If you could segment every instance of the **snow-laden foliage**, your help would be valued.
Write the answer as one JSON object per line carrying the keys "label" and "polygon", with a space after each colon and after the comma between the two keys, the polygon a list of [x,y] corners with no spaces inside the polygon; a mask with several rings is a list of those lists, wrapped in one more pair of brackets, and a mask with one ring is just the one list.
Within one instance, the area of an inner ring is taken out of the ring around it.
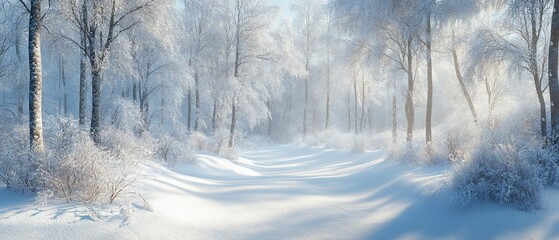
{"label": "snow-laden foliage", "polygon": [[464,161],[454,166],[453,171],[449,174],[448,185],[456,194],[456,200],[463,206],[467,206],[477,202],[490,201],[502,204],[511,204],[523,210],[537,210],[543,208],[543,192],[544,186],[552,184],[557,180],[559,167],[557,165],[556,152],[543,147],[539,139],[533,139],[519,131],[505,128],[496,131],[491,131],[487,136],[483,136],[481,141],[471,150],[471,158]]}
{"label": "snow-laden foliage", "polygon": [[524,210],[536,210],[542,208],[542,191],[543,187],[542,182],[538,175],[539,168],[537,164],[528,159],[522,158],[523,153],[518,151],[514,146],[508,145],[499,145],[495,146],[485,146],[475,152],[471,160],[455,168],[449,182],[450,188],[457,193],[457,199],[464,207],[473,203],[483,201],[493,201],[499,203],[513,204]]}
{"label": "snow-laden foliage", "polygon": [[203,149],[201,148],[197,148],[194,144],[190,139],[194,136],[201,136],[205,138],[206,137],[202,134],[194,132],[187,137],[181,136],[174,136],[170,134],[161,134],[155,137],[155,148],[154,157],[159,160],[163,161],[171,166],[175,166],[180,163],[190,163],[196,159],[197,155],[194,149]]}
{"label": "snow-laden foliage", "polygon": [[2,140],[2,144],[0,144],[0,166],[0,180],[9,188],[25,191],[35,191],[37,187],[37,173],[38,165],[36,161],[36,157],[32,156],[29,150],[29,142],[28,138],[29,134],[29,128],[25,125],[12,125],[11,128],[3,128],[0,132]]}
{"label": "snow-laden foliage", "polygon": [[41,155],[30,155],[26,128],[22,126],[14,126],[12,131],[0,131],[4,140],[0,150],[0,178],[5,185],[11,188],[40,193],[41,198],[61,198],[67,201],[77,201],[87,203],[112,203],[119,198],[131,198],[139,196],[134,186],[140,175],[140,163],[151,158],[152,151],[149,139],[136,137],[132,132],[114,128],[103,131],[101,135],[102,141],[101,146],[96,146],[87,132],[81,130],[76,119],[64,117],[49,117],[45,123],[45,133],[49,136],[45,139],[46,151]]}

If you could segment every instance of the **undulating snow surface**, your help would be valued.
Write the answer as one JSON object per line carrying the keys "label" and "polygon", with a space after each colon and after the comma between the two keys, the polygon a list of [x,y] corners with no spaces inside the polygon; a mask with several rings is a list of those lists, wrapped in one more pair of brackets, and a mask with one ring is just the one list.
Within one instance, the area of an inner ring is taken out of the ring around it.
{"label": "undulating snow surface", "polygon": [[358,154],[318,148],[278,145],[240,152],[242,157],[235,163],[214,156],[208,153],[200,153],[197,165],[183,165],[171,170],[153,162],[146,165],[146,178],[142,180],[141,193],[149,202],[153,211],[145,210],[141,204],[131,204],[133,213],[128,219],[125,208],[96,208],[96,214],[91,214],[87,208],[75,204],[53,203],[37,207],[33,197],[0,189],[0,239],[245,239],[559,239],[559,189],[555,188],[546,191],[546,210],[531,213],[519,211],[510,207],[488,204],[462,209],[453,204],[451,194],[440,189],[446,169],[440,168],[406,166],[383,160],[384,152],[374,151]]}

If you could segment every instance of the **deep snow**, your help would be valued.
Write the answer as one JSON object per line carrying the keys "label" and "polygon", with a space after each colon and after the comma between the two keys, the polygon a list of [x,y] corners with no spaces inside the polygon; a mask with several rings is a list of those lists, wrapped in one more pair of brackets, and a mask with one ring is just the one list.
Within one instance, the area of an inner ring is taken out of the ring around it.
{"label": "deep snow", "polygon": [[155,163],[145,164],[145,176],[140,187],[141,193],[149,202],[153,211],[146,210],[138,203],[132,204],[133,213],[128,219],[123,208],[97,208],[97,216],[92,216],[87,208],[75,204],[51,203],[44,206],[37,206],[32,196],[0,189],[0,239],[559,239],[559,189],[555,187],[546,191],[546,210],[530,213],[516,210],[512,207],[484,204],[462,209],[452,202],[452,194],[441,188],[447,168],[405,166],[385,160],[383,152],[352,153],[320,148],[275,145],[241,152],[239,161],[233,162],[219,158],[209,153],[200,153],[196,165],[182,165],[172,170]]}

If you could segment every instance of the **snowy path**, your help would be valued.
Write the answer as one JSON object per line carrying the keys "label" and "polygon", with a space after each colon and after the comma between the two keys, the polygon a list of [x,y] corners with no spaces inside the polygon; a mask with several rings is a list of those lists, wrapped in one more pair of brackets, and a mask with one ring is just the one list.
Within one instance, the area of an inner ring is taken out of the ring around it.
{"label": "snowy path", "polygon": [[359,154],[316,148],[285,146],[281,145],[243,151],[237,164],[206,154],[200,154],[200,162],[195,166],[187,165],[171,170],[153,163],[146,165],[148,176],[142,187],[142,191],[153,207],[154,213],[137,208],[129,223],[122,224],[123,219],[118,216],[94,222],[84,216],[84,207],[59,203],[37,208],[29,197],[0,190],[0,239],[363,239],[559,239],[559,189],[550,189],[546,197],[548,210],[534,213],[521,212],[508,207],[496,206],[491,204],[465,209],[457,208],[451,201],[448,193],[435,193],[443,178],[445,169],[405,166],[383,160],[383,153],[376,151]]}

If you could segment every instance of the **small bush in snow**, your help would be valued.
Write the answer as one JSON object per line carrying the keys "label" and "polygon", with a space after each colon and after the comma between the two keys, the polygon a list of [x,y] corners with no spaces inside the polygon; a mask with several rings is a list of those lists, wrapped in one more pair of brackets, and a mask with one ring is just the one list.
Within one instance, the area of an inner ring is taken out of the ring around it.
{"label": "small bush in snow", "polygon": [[[106,130],[101,133],[102,143],[100,147],[96,146],[90,138],[88,132],[81,130],[75,119],[63,118],[46,118],[45,125],[45,137],[46,152],[34,162],[38,165],[35,175],[36,186],[39,191],[38,200],[44,202],[51,197],[64,199],[68,201],[76,201],[88,203],[113,203],[117,198],[137,195],[133,185],[140,175],[138,165],[142,160],[150,157],[149,143],[144,139],[137,139],[133,134],[116,129]],[[26,152],[27,150],[14,145],[13,148]],[[24,166],[17,169],[34,169]],[[26,179],[18,175],[17,179]]]}
{"label": "small bush in snow", "polygon": [[465,123],[459,125],[448,128],[444,130],[444,134],[442,137],[442,141],[437,148],[440,149],[447,158],[451,163],[459,163],[463,161],[468,158],[468,151],[472,148],[473,144],[473,140],[478,139],[477,133],[477,129],[470,127],[470,124]]}
{"label": "small bush in snow", "polygon": [[29,147],[29,142],[28,125],[14,125],[0,131],[0,135],[2,142],[0,145],[0,180],[9,188],[25,191],[36,191],[37,187],[37,179],[38,159],[42,156],[34,156],[30,154]]}
{"label": "small bush in snow", "polygon": [[[172,166],[174,166],[178,163],[185,162],[190,162],[196,159],[196,154],[190,142],[182,139],[178,139],[170,135],[167,134],[157,137],[156,154],[157,158],[167,163]],[[194,134],[189,137],[190,140]]]}
{"label": "small bush in snow", "polygon": [[79,201],[89,203],[98,202],[102,200],[108,182],[106,182],[110,168],[107,163],[110,158],[109,154],[98,149],[85,133],[77,132],[66,130],[49,141],[49,146],[54,148],[49,149],[49,153],[42,163],[39,173],[42,187],[41,195],[60,197],[68,201]]}
{"label": "small bush in snow", "polygon": [[126,201],[131,197],[140,197],[135,188],[135,184],[140,175],[140,163],[153,157],[153,142],[146,132],[142,137],[136,136],[137,124],[127,125],[122,122],[101,130],[101,142],[98,146],[90,139],[88,131],[80,128],[75,119],[63,117],[52,117],[46,116],[44,120],[45,151],[39,155],[32,155],[29,148],[29,141],[28,126],[11,123],[0,126],[0,137],[3,141],[0,145],[0,184],[13,189],[37,192],[37,201],[44,203],[51,198],[59,198],[68,201],[75,201],[93,204],[113,203],[117,199],[122,198]]}
{"label": "small bush in snow", "polygon": [[522,147],[508,143],[505,144],[500,143],[492,145],[490,144],[481,146],[474,152],[471,159],[460,165],[456,166],[450,176],[449,183],[450,188],[457,193],[457,199],[464,207],[476,202],[491,201],[503,204],[512,204],[523,210],[536,210],[542,208],[543,201],[542,194],[544,181],[547,179],[556,177],[557,167],[554,161],[550,161],[544,156],[542,151],[536,150],[539,147],[531,145]]}
{"label": "small bush in snow", "polygon": [[[238,158],[238,152],[234,145],[233,149],[229,147],[229,140],[230,134],[228,129],[222,128],[218,128],[215,132],[211,138],[210,146],[208,150],[218,154],[218,155],[227,159],[234,160]],[[236,143],[241,142],[244,136],[241,133],[237,132],[234,137]]]}

